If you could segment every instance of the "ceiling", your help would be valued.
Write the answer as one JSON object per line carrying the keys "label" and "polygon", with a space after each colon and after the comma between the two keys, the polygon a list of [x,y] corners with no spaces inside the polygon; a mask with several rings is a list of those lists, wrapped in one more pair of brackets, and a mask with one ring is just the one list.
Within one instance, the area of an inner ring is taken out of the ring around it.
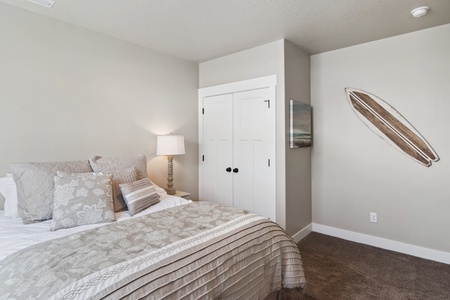
{"label": "ceiling", "polygon": [[[194,62],[201,62],[284,38],[292,42],[310,54],[315,54],[410,32],[450,23],[450,0],[56,0],[52,8],[48,8],[34,4],[26,0],[0,0],[2,2],[120,39]],[[430,8],[429,14],[421,18],[413,18],[409,12],[414,8],[427,4]]]}

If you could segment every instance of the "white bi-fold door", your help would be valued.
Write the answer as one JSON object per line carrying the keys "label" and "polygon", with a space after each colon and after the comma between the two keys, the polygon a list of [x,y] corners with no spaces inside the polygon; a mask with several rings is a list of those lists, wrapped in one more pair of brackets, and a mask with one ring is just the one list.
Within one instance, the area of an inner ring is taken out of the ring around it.
{"label": "white bi-fold door", "polygon": [[203,200],[220,203],[221,205],[233,206],[233,177],[231,172],[233,164],[233,95],[230,94],[208,97],[203,98],[203,107],[202,111],[203,115],[203,129],[202,154],[202,161],[200,166],[203,171],[203,185],[199,187],[203,190]]}
{"label": "white bi-fold door", "polygon": [[272,92],[268,87],[254,90],[205,97],[203,98],[202,133],[203,138],[201,142],[202,160],[201,165],[202,171],[201,186],[203,199],[251,211],[275,220],[276,199],[275,194],[276,181],[275,176],[275,105]]}

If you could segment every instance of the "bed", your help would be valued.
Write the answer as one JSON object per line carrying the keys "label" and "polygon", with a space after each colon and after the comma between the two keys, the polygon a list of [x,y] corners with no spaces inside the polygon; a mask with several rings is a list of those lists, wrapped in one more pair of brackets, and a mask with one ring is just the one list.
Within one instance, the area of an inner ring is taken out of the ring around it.
{"label": "bed", "polygon": [[[274,222],[253,213],[204,201],[196,202],[168,195],[151,182],[152,195],[157,194],[158,201],[138,212],[134,211],[133,203],[125,201],[131,209],[113,212],[113,222],[100,222],[93,224],[74,225],[68,221],[57,222],[57,204],[61,197],[61,183],[57,180],[75,185],[73,178],[90,178],[94,176],[105,181],[104,175],[87,175],[83,173],[74,173],[58,163],[55,167],[69,173],[62,174],[53,167],[37,168],[53,175],[47,177],[47,181],[52,181],[53,218],[44,220],[30,220],[30,218],[40,218],[36,212],[29,210],[27,218],[11,216],[11,203],[5,203],[5,210],[0,210],[0,299],[228,299],[265,299],[276,294],[281,288],[305,288],[305,280],[299,251],[294,241]],[[21,166],[13,169],[14,180],[17,185],[17,194],[32,195],[20,185],[30,178]],[[110,203],[114,202],[112,178],[110,174]],[[18,207],[19,213],[24,206],[19,199]],[[46,184],[33,184],[33,190]],[[81,205],[68,206],[68,212]],[[121,183],[122,186],[146,179],[142,178],[131,183]],[[121,194],[125,200],[130,195]],[[91,171],[98,172],[90,164]],[[47,214],[41,209],[40,215]],[[121,165],[121,170],[128,167]],[[116,166],[112,173],[117,172]]]}

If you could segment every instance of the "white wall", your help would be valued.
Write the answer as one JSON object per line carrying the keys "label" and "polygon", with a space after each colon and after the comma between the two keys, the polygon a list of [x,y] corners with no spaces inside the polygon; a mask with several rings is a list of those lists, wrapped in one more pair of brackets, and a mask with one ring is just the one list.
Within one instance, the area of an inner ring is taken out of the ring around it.
{"label": "white wall", "polygon": [[[450,252],[450,241],[448,237],[450,225],[450,187],[448,183],[450,176],[450,140],[448,136],[450,104],[450,24],[443,26],[312,56],[311,63],[311,93],[314,110],[314,145],[312,153],[312,172],[313,222],[324,225],[442,251]],[[442,159],[428,168],[420,165],[382,140],[364,125],[352,111],[343,92],[345,87],[359,88],[376,95],[394,107],[424,136]],[[369,212],[378,212],[378,224],[369,223]]]}
{"label": "white wall", "polygon": [[150,178],[162,186],[166,185],[167,161],[163,156],[155,158],[156,134],[175,133],[185,135],[187,155],[174,158],[175,187],[193,193],[192,197],[196,199],[198,190],[197,159],[198,146],[197,139],[197,104],[198,68],[196,64],[159,53],[62,22],[0,3],[0,34],[1,38],[0,55],[0,134],[1,138],[0,157],[0,175],[9,171],[9,163],[21,161],[45,161],[86,159],[92,155],[113,156],[128,156],[143,153],[148,157]]}
{"label": "white wall", "polygon": [[279,40],[274,42],[215,59],[205,62],[199,64],[199,84],[200,88],[221,84],[270,75],[277,74],[278,80],[278,86],[284,86],[284,76],[283,72],[284,68],[283,62],[284,40]]}

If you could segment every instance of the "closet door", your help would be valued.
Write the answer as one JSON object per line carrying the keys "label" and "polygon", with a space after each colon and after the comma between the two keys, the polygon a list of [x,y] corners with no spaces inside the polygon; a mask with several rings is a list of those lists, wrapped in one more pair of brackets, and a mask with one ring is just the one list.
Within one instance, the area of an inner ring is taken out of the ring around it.
{"label": "closet door", "polygon": [[203,155],[202,159],[203,177],[203,200],[214,202],[229,206],[233,206],[233,174],[232,170],[233,164],[233,94],[227,94],[225,95],[213,96],[203,98]]}
{"label": "closet door", "polygon": [[234,117],[233,128],[233,192],[234,206],[238,208],[252,211],[275,221],[276,203],[275,185],[276,187],[275,168],[275,105],[268,88],[254,90],[236,93],[233,94],[234,101],[233,104]]}

